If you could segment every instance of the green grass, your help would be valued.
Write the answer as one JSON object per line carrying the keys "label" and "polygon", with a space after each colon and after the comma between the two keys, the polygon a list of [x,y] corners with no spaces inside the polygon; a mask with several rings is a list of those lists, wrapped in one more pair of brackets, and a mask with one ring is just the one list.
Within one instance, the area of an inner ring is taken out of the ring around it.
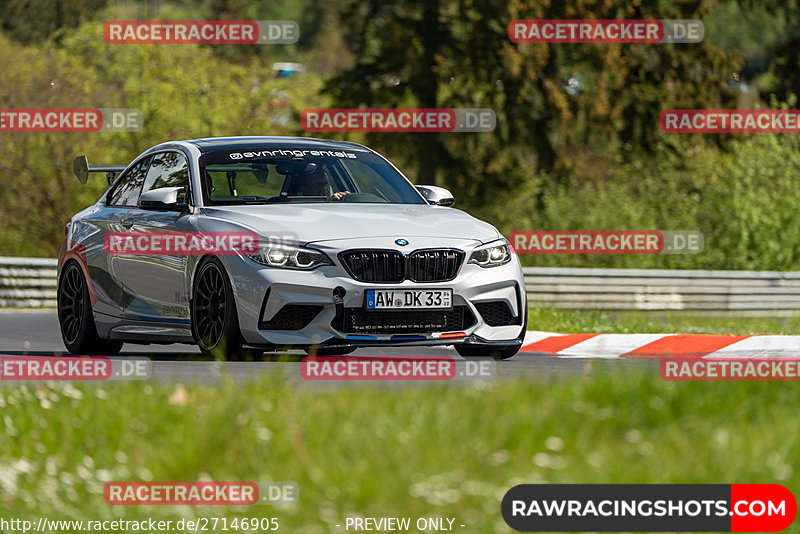
{"label": "green grass", "polygon": [[[0,517],[67,519],[177,519],[200,517],[278,517],[282,532],[334,533],[347,516],[454,517],[466,533],[511,532],[500,517],[499,502],[506,490],[519,483],[781,483],[796,492],[800,484],[800,419],[795,416],[800,395],[795,383],[664,383],[652,367],[595,366],[591,375],[545,380],[513,380],[479,385],[449,384],[401,388],[370,386],[314,389],[276,374],[249,383],[212,386],[142,383],[12,385],[0,389]],[[112,507],[102,501],[103,482],[110,480],[203,480],[296,481],[300,488],[300,503],[286,507]],[[789,334],[800,332],[800,318],[752,318],[566,310],[531,308],[528,329],[562,332],[665,332],[735,334],[758,333]],[[796,523],[788,532],[800,532]]]}
{"label": "green grass", "polygon": [[[0,517],[47,517],[61,519],[236,517],[278,516],[282,532],[335,533],[346,516],[455,517],[466,533],[511,532],[500,517],[499,502],[506,490],[519,483],[780,483],[796,491],[800,484],[800,425],[797,383],[671,383],[661,381],[651,367],[601,367],[589,376],[553,380],[505,381],[480,385],[453,385],[395,388],[371,386],[315,389],[274,375],[248,384],[211,386],[133,383],[18,386],[0,388]],[[105,480],[207,480],[296,481],[300,488],[299,504],[287,507],[113,507],[103,503],[102,490]],[[800,532],[796,523],[788,532]]]}
{"label": "green grass", "polygon": [[767,334],[800,335],[800,315],[784,317],[754,317],[714,316],[683,312],[677,313],[663,313],[659,312],[579,310],[548,308],[529,308],[528,329],[564,333],[663,333],[748,335]]}

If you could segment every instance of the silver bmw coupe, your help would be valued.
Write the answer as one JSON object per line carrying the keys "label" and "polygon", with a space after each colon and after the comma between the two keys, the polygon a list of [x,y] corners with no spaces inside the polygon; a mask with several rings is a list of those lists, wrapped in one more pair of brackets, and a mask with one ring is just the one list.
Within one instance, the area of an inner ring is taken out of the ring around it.
{"label": "silver bmw coupe", "polygon": [[89,166],[85,156],[76,158],[73,170],[83,184],[92,172],[106,173],[110,187],[95,204],[76,214],[68,224],[59,259],[58,314],[63,340],[70,353],[116,355],[125,343],[145,344],[196,343],[204,354],[231,359],[286,348],[297,348],[321,355],[347,354],[360,347],[452,345],[463,357],[488,356],[505,360],[518,352],[525,333],[527,304],[520,262],[496,228],[454,208],[452,195],[442,187],[413,185],[398,169],[376,152],[358,144],[310,138],[264,137],[230,137],[167,142],[148,149],[127,166]]}

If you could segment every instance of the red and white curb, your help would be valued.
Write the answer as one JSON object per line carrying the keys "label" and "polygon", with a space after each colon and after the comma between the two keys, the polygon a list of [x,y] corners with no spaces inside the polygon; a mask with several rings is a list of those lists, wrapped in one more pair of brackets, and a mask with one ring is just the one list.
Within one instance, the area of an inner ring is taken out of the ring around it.
{"label": "red and white curb", "polygon": [[744,336],[722,335],[679,334],[563,334],[534,331],[527,331],[521,351],[563,358],[650,358],[673,357],[761,358],[770,357],[800,357],[800,336],[780,335],[760,335]]}

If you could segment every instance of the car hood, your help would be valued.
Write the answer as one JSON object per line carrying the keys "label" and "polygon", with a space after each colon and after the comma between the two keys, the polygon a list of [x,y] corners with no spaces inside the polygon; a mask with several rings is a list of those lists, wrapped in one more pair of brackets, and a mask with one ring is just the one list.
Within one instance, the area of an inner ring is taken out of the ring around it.
{"label": "car hood", "polygon": [[411,237],[429,237],[478,240],[482,243],[502,237],[493,226],[457,209],[425,205],[320,203],[316,204],[299,204],[204,207],[204,214],[210,218],[218,218],[245,226],[261,235],[272,235],[293,239],[303,243],[385,236],[406,238]]}

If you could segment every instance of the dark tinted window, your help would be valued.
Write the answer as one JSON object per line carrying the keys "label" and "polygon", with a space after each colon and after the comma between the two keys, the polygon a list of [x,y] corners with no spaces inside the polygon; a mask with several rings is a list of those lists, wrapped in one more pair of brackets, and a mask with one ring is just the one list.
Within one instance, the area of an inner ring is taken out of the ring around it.
{"label": "dark tinted window", "polygon": [[136,206],[146,176],[149,162],[151,158],[147,157],[138,163],[126,174],[121,179],[112,192],[109,198],[109,205],[122,206]]}
{"label": "dark tinted window", "polygon": [[189,175],[187,159],[181,154],[176,152],[166,152],[154,155],[146,176],[142,192],[146,192],[156,189],[168,187],[184,187],[183,192],[178,195],[178,203],[185,203],[189,185]]}
{"label": "dark tinted window", "polygon": [[285,149],[269,147],[254,152],[231,152],[220,150],[204,154],[200,160],[200,172],[203,179],[204,198],[207,205],[294,202],[308,203],[333,201],[369,203],[425,204],[424,199],[404,177],[382,158],[370,152],[305,149]]}

